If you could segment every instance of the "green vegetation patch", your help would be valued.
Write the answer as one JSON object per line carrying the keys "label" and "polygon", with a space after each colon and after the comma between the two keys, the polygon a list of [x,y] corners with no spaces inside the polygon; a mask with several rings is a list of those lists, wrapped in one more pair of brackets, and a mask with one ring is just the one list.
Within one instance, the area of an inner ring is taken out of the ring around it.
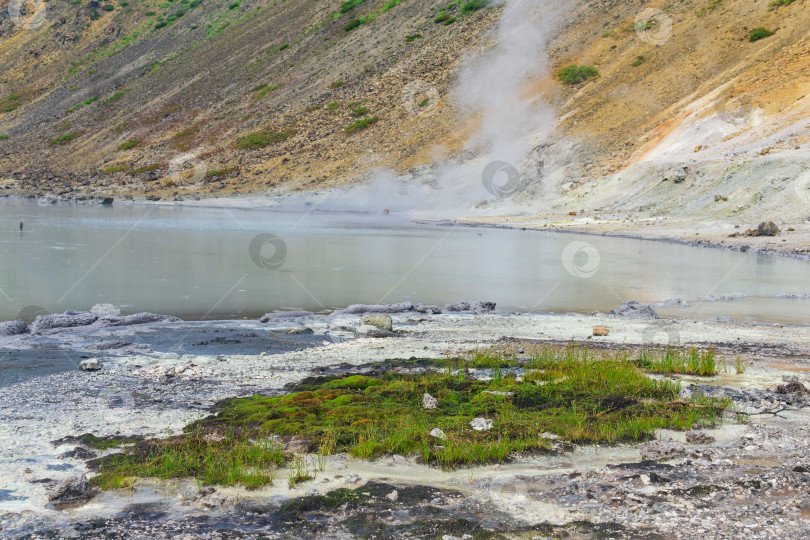
{"label": "green vegetation patch", "polygon": [[645,62],[646,60],[644,56],[640,55],[634,59],[634,60],[631,65],[635,67],[639,66]]}
{"label": "green vegetation patch", "polygon": [[98,97],[91,97],[84,101],[75,105],[66,111],[68,113],[72,112],[79,109],[89,105],[93,103],[98,100]]}
{"label": "green vegetation patch", "polygon": [[49,141],[49,145],[53,146],[56,145],[61,145],[66,144],[78,136],[73,133],[67,133],[54,138]]}
{"label": "green vegetation patch", "polygon": [[260,100],[267,96],[269,93],[274,91],[279,88],[280,85],[271,85],[263,84],[252,89],[255,99]]}
{"label": "green vegetation patch", "polygon": [[767,29],[763,27],[757,27],[759,28],[752,29],[749,34],[749,41],[753,42],[772,36],[775,32]]}
{"label": "green vegetation patch", "polygon": [[89,433],[81,436],[81,441],[89,447],[99,450],[106,450],[126,444],[133,444],[143,439],[140,437],[121,437],[115,436],[103,437],[99,437]]}
{"label": "green vegetation patch", "polygon": [[406,36],[406,42],[409,43],[422,38],[422,34],[416,33],[418,34],[414,34]]}
{"label": "green vegetation patch", "polygon": [[571,85],[575,85],[588,80],[598,78],[599,74],[598,70],[593,66],[586,66],[571,65],[561,68],[558,72],[558,76],[563,83]]}
{"label": "green vegetation patch", "polygon": [[112,174],[120,172],[126,171],[129,167],[125,165],[113,165],[105,168],[100,171],[104,174]]}
{"label": "green vegetation patch", "polygon": [[366,0],[348,0],[342,4],[339,9],[339,14],[344,14],[358,6],[359,6],[366,2]]}
{"label": "green vegetation patch", "polygon": [[10,138],[9,135],[1,134],[0,135],[0,141],[4,140],[8,140]]}
{"label": "green vegetation patch", "polygon": [[237,148],[243,148],[254,149],[267,147],[267,146],[285,141],[293,134],[289,131],[275,131],[271,129],[268,129],[250,134],[237,140]]}
{"label": "green vegetation patch", "polygon": [[136,139],[130,139],[118,145],[117,149],[120,151],[132,149],[133,148],[140,144],[140,140]]}
{"label": "green vegetation patch", "polygon": [[379,118],[375,116],[368,118],[358,120],[346,127],[344,129],[346,133],[350,134],[367,129],[369,127],[374,123],[378,122]]}
{"label": "green vegetation patch", "polygon": [[233,173],[235,169],[232,167],[224,167],[222,168],[214,169],[206,171],[205,178],[208,179],[213,178],[219,176],[225,176]]}
{"label": "green vegetation patch", "polygon": [[[631,353],[624,351],[595,353],[575,344],[565,347],[548,346],[537,349],[531,357],[519,359],[494,353],[479,353],[469,359],[414,360],[411,372],[401,370],[374,375],[321,376],[304,379],[286,395],[234,398],[218,403],[219,413],[187,426],[183,435],[163,440],[145,441],[89,463],[99,474],[92,483],[106,489],[131,485],[131,477],[195,477],[204,484],[243,485],[251,489],[273,483],[276,467],[285,463],[282,442],[293,438],[309,440],[316,455],[310,461],[301,456],[290,456],[287,479],[290,486],[315,476],[332,452],[346,452],[358,458],[370,459],[389,454],[412,455],[422,462],[444,468],[508,461],[514,453],[549,451],[553,434],[563,443],[600,444],[648,440],[660,428],[687,430],[697,426],[711,426],[720,421],[729,401],[697,397],[687,403],[679,399],[679,382],[652,378],[642,368],[665,372],[716,372],[713,351],[669,349]],[[469,426],[474,418],[491,422],[491,429],[477,431]],[[434,409],[423,408],[423,394],[428,393],[438,401]]]}

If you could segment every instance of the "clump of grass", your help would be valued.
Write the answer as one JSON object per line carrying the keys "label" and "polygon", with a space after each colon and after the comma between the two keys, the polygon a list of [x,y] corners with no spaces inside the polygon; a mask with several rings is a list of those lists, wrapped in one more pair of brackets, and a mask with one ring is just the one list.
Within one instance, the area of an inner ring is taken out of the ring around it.
{"label": "clump of grass", "polygon": [[330,88],[332,89],[336,89],[341,87],[345,85],[345,82],[341,80],[339,80],[330,84]]}
{"label": "clump of grass", "polygon": [[332,112],[337,111],[341,104],[338,102],[331,102],[327,104],[327,109]]}
{"label": "clump of grass", "polygon": [[113,165],[105,168],[100,171],[104,174],[112,174],[120,172],[122,172],[128,169],[128,166],[122,165]]}
{"label": "clump of grass", "polygon": [[679,374],[689,374],[701,376],[713,376],[719,374],[719,365],[713,349],[703,350],[692,348],[682,350],[672,347],[662,349],[652,349],[641,351],[637,360],[637,365],[648,371],[656,373]]}
{"label": "clump of grass", "polygon": [[4,140],[8,140],[10,138],[9,135],[1,134],[0,135],[0,141]]}
{"label": "clump of grass", "polygon": [[460,10],[462,14],[470,13],[489,7],[490,0],[472,0],[468,2],[463,4],[462,3]]}
{"label": "clump of grass", "polygon": [[350,32],[365,23],[365,20],[361,18],[357,18],[352,20],[344,26],[344,31],[346,32]]}
{"label": "clump of grass", "polygon": [[777,7],[779,6],[792,4],[794,0],[774,0],[768,5]]}
{"label": "clump of grass", "polygon": [[199,431],[192,434],[175,437],[165,440],[147,441],[126,452],[108,455],[91,464],[101,473],[91,480],[92,484],[103,489],[114,489],[133,477],[153,477],[162,479],[194,477],[201,483],[207,485],[242,485],[249,489],[256,489],[274,482],[276,467],[284,462],[283,449],[279,444],[269,439],[252,440],[246,432],[238,433],[233,431],[216,440],[204,438]]}
{"label": "clump of grass", "polygon": [[283,131],[279,132],[269,129],[253,133],[252,133],[237,140],[237,147],[240,148],[254,149],[261,148],[287,140],[292,133],[288,131]]}
{"label": "clump of grass", "polygon": [[367,0],[347,0],[340,6],[339,11],[340,14],[344,14],[358,6],[363,4]]}
{"label": "clump of grass", "polygon": [[422,35],[418,33],[416,34],[406,36],[406,42],[409,43],[410,43],[416,40],[417,39],[421,39],[422,37]]}
{"label": "clump of grass", "polygon": [[117,149],[120,151],[132,149],[133,148],[140,144],[140,140],[138,139],[130,139],[118,145]]}
{"label": "clump of grass", "polygon": [[219,176],[225,176],[230,174],[236,170],[232,167],[223,167],[223,168],[208,170],[205,175],[205,178],[208,179],[213,178]]}
{"label": "clump of grass", "polygon": [[68,113],[72,112],[81,108],[89,105],[93,103],[98,100],[98,97],[91,97],[84,101],[75,105],[66,111]]}
{"label": "clump of grass", "polygon": [[646,60],[644,56],[640,55],[638,55],[634,60],[631,65],[635,67],[639,66],[645,62]]}
{"label": "clump of grass", "polygon": [[165,167],[165,164],[156,163],[145,165],[136,168],[131,171],[134,174],[139,174],[154,171]]}
{"label": "clump of grass", "polygon": [[274,91],[279,88],[280,85],[270,85],[264,84],[253,88],[253,90],[255,99],[260,100],[267,96],[269,93]]}
{"label": "clump of grass", "polygon": [[188,150],[192,147],[194,138],[195,138],[199,131],[199,127],[197,125],[193,125],[178,132],[172,136],[171,141],[174,147],[179,150],[184,151]]}
{"label": "clump of grass", "polygon": [[772,36],[775,32],[769,30],[763,27],[757,27],[759,28],[752,29],[749,34],[749,41],[753,42]]}
{"label": "clump of grass", "polygon": [[366,115],[369,111],[370,110],[366,107],[362,106],[358,106],[358,107],[352,109],[352,115],[358,117],[360,117]]}
{"label": "clump of grass", "polygon": [[346,133],[351,134],[366,129],[379,120],[378,116],[358,120],[346,127],[344,129]]}
{"label": "clump of grass", "polygon": [[53,146],[58,145],[62,145],[66,144],[78,136],[73,133],[68,133],[56,137],[50,140],[49,145]]}
{"label": "clump of grass", "polygon": [[593,66],[586,66],[570,65],[562,68],[558,71],[558,76],[563,83],[571,85],[575,85],[585,81],[599,77],[599,71]]}

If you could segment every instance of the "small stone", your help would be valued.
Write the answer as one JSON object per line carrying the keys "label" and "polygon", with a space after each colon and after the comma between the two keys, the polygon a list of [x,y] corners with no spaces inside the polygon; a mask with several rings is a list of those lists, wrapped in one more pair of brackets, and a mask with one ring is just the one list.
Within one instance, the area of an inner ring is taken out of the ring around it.
{"label": "small stone", "polygon": [[648,443],[643,446],[640,451],[641,457],[644,460],[664,461],[686,455],[686,450],[684,446],[679,443],[672,441],[660,441],[656,440]]}
{"label": "small stone", "polygon": [[375,326],[369,325],[360,325],[355,331],[355,337],[360,338],[364,337],[375,338],[379,338],[388,337],[394,335],[392,332],[380,329]]}
{"label": "small stone", "polygon": [[593,329],[593,336],[608,336],[610,331],[609,327],[603,326],[595,326]]}
{"label": "small stone", "polygon": [[541,439],[552,440],[558,440],[559,438],[557,435],[546,432],[541,433]]}
{"label": "small stone", "polygon": [[284,452],[285,456],[302,455],[309,453],[312,444],[310,440],[302,438],[294,438],[286,443],[284,447]]}
{"label": "small stone", "polygon": [[352,484],[359,483],[361,479],[361,477],[357,474],[348,474],[344,479],[344,482],[348,484]]}
{"label": "small stone", "polygon": [[423,400],[422,404],[424,409],[435,409],[439,406],[438,400],[426,392],[423,396]]}
{"label": "small stone", "polygon": [[394,455],[393,458],[394,463],[400,465],[409,465],[410,463],[408,459],[401,455]]}
{"label": "small stone", "polygon": [[483,431],[491,429],[493,424],[492,420],[483,418],[475,418],[469,424],[474,430],[479,431]]}
{"label": "small stone", "polygon": [[438,438],[443,440],[446,439],[446,435],[442,430],[438,428],[435,428],[430,431],[429,435],[433,437]]}
{"label": "small stone", "polygon": [[103,365],[98,358],[92,358],[90,359],[82,360],[79,364],[79,370],[86,371],[98,371],[102,369]]}
{"label": "small stone", "polygon": [[388,499],[392,501],[396,501],[398,498],[398,491],[395,489],[390,493],[385,496]]}
{"label": "small stone", "polygon": [[775,236],[781,232],[778,226],[772,221],[763,222],[758,225],[756,230],[757,236]]}
{"label": "small stone", "polygon": [[69,505],[83,503],[93,497],[94,493],[89,484],[87,477],[83,474],[74,474],[56,486],[48,496],[48,500],[56,505]]}

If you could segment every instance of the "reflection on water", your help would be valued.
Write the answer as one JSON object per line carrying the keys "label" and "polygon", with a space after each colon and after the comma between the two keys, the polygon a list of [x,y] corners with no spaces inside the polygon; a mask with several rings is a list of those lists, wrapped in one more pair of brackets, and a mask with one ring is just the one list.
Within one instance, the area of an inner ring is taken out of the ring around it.
{"label": "reflection on water", "polygon": [[[68,204],[42,206],[28,200],[4,199],[0,201],[0,321],[14,318],[25,308],[26,314],[88,308],[100,302],[120,305],[124,313],[148,311],[171,314],[188,319],[253,317],[275,309],[327,310],[355,303],[388,303],[404,301],[440,304],[469,300],[495,300],[501,309],[532,312],[605,311],[631,299],[649,303],[682,298],[690,305],[657,308],[665,314],[690,317],[730,316],[738,320],[779,321],[806,324],[810,319],[810,300],[774,298],[783,293],[810,293],[807,277],[810,264],[805,261],[638,240],[524,231],[416,226],[396,215],[337,214],[118,205],[110,207]],[[745,296],[741,299],[701,303],[697,298],[738,292]]]}

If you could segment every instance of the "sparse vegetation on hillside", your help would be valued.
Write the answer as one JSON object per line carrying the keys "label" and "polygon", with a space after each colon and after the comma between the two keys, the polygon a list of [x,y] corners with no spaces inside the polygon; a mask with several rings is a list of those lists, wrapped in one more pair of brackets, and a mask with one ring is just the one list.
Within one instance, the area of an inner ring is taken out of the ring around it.
{"label": "sparse vegetation on hillside", "polygon": [[237,140],[237,147],[239,148],[252,149],[263,148],[276,143],[282,142],[288,139],[291,133],[287,131],[282,131],[280,132],[268,129],[250,134]]}
{"label": "sparse vegetation on hillside", "polygon": [[118,145],[117,149],[120,151],[127,150],[133,148],[139,144],[141,140],[135,139],[130,139]]}
{"label": "sparse vegetation on hillside", "polygon": [[54,138],[49,141],[49,145],[53,146],[56,145],[60,145],[68,143],[76,137],[76,134],[70,133],[58,136]]}

